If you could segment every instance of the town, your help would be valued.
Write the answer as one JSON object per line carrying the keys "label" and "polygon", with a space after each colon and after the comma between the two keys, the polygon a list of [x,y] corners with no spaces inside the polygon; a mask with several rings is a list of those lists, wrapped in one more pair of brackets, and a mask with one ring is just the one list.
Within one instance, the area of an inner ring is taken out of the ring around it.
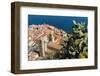
{"label": "town", "polygon": [[64,37],[67,37],[67,33],[65,32],[61,29],[59,29],[51,25],[47,24],[44,24],[40,25],[30,25],[28,29],[28,59],[29,61],[36,60],[51,59],[55,59],[53,58],[62,47],[61,43],[62,44],[64,40]]}

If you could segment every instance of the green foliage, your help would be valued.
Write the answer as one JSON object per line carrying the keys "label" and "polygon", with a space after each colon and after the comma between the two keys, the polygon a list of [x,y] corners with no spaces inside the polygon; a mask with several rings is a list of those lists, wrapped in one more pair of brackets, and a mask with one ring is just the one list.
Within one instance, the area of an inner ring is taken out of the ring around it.
{"label": "green foliage", "polygon": [[68,37],[66,41],[66,38],[63,44],[62,43],[63,48],[60,50],[63,51],[62,58],[66,58],[70,59],[75,58],[87,58],[88,56],[88,39],[87,32],[87,28],[85,24],[85,23],[80,22],[82,23],[77,23],[74,19],[73,21],[74,25],[72,29],[73,29],[73,33],[71,34],[69,34],[69,39]]}

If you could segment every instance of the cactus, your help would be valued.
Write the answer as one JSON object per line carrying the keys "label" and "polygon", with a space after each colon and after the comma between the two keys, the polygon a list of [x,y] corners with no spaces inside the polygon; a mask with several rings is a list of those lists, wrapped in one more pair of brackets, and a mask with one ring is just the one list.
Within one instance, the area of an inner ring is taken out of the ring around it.
{"label": "cactus", "polygon": [[73,19],[74,26],[73,27],[73,31],[72,32],[74,33],[70,34],[70,35],[67,41],[65,38],[65,42],[63,44],[63,49],[61,50],[65,51],[63,50],[67,51],[63,53],[67,56],[65,57],[69,59],[76,58],[87,58],[88,56],[88,42],[87,29],[85,23],[80,22],[82,23],[78,23],[74,20]]}

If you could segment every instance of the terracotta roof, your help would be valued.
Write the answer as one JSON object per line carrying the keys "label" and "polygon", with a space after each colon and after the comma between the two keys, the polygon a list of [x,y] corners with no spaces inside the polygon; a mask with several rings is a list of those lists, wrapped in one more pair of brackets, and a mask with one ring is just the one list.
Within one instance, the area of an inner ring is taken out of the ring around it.
{"label": "terracotta roof", "polygon": [[55,50],[59,50],[63,47],[62,46],[52,42],[49,42],[48,44],[48,48],[50,48]]}

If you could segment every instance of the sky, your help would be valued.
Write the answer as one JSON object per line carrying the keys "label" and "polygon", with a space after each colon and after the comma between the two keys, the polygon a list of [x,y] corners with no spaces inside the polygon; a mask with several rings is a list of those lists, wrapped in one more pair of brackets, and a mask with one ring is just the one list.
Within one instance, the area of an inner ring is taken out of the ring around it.
{"label": "sky", "polygon": [[73,20],[75,20],[77,22],[82,23],[80,22],[85,22],[86,25],[88,25],[88,17],[84,17],[72,16],[58,16],[44,15],[28,15],[28,26],[32,25],[33,24],[37,24],[35,25],[42,24],[48,24],[56,27],[57,28],[58,28],[70,33],[72,31],[72,27],[74,24],[73,25]]}

